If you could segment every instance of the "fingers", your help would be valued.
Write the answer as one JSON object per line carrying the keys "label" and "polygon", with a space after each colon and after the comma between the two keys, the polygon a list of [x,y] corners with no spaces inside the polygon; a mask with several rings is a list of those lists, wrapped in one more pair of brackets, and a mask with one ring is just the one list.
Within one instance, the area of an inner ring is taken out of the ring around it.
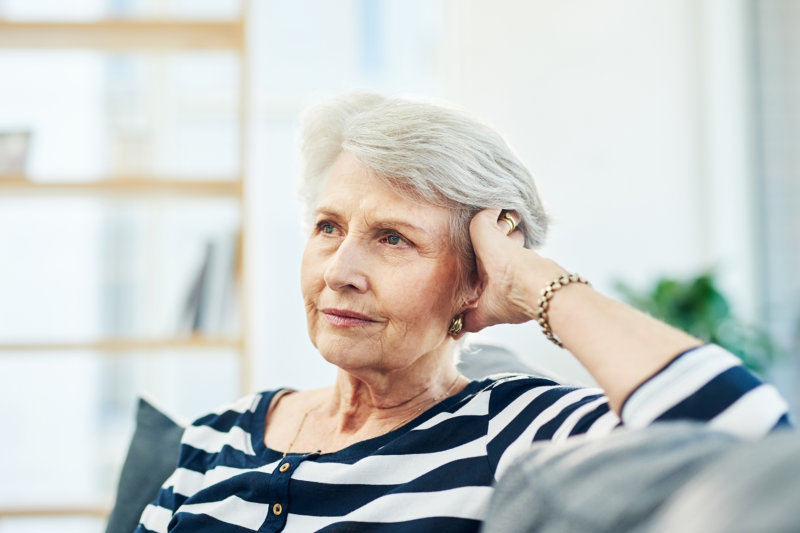
{"label": "fingers", "polygon": [[524,235],[516,226],[520,218],[516,212],[497,209],[484,209],[474,216],[470,224],[470,233],[477,262],[481,291],[475,306],[464,311],[464,331],[475,332],[491,325],[503,322],[514,321],[515,312],[509,311],[506,292],[509,290],[508,275],[515,270],[510,267],[519,257],[524,245]]}
{"label": "fingers", "polygon": [[506,210],[501,210],[498,220],[499,223],[501,221],[506,223],[509,227],[507,234],[511,234],[516,228],[517,222],[516,218],[512,215],[510,211]]}
{"label": "fingers", "polygon": [[524,244],[524,236],[522,232],[516,228],[520,218],[515,211],[509,211],[498,209],[485,209],[476,214],[473,218],[470,225],[470,231],[474,246],[479,247],[497,237],[498,234],[510,237],[515,242],[519,244]]}

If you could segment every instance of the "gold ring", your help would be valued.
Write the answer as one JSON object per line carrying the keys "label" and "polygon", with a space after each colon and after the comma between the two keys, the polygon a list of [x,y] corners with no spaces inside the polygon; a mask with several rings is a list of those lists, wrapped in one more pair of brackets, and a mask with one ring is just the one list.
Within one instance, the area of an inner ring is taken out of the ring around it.
{"label": "gold ring", "polygon": [[511,214],[507,210],[502,210],[499,217],[498,221],[503,221],[509,224],[509,230],[506,235],[510,235],[516,228],[516,222]]}

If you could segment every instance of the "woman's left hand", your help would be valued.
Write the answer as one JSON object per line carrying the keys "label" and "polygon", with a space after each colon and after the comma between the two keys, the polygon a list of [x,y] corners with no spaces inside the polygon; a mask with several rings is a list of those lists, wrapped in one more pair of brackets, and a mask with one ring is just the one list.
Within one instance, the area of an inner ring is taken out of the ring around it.
{"label": "woman's left hand", "polygon": [[[509,223],[499,219],[501,209],[484,209],[471,220],[470,233],[476,257],[479,280],[479,296],[474,307],[464,311],[464,332],[475,332],[492,325],[504,323],[523,323],[534,317],[539,292],[550,280],[566,272],[559,265],[524,247],[524,236],[520,230],[515,230],[509,234]],[[512,216],[517,220],[517,215],[511,211]]]}

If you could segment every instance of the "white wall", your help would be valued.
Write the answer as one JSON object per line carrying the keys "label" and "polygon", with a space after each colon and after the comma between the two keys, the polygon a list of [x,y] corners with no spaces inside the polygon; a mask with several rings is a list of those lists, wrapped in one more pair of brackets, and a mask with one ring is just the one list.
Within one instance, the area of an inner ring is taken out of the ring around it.
{"label": "white wall", "polygon": [[[601,291],[612,292],[613,280],[621,279],[638,287],[662,274],[688,274],[709,263],[706,251],[710,226],[703,208],[707,195],[704,165],[702,4],[693,0],[645,1],[609,0],[593,2],[583,0],[475,1],[451,0],[446,4],[447,96],[499,128],[535,174],[554,223],[544,253],[589,278]],[[493,334],[511,340],[516,348],[535,354],[543,364],[560,366],[565,359],[562,352],[543,341],[535,326],[505,328]]]}
{"label": "white wall", "polygon": [[[328,35],[311,47],[306,73],[318,67],[315,87],[293,84],[293,100],[282,94],[277,100],[290,102],[281,120],[287,120],[307,102],[329,93],[354,87],[438,97],[453,101],[500,129],[534,172],[554,223],[544,253],[589,278],[598,289],[612,294],[615,279],[640,287],[661,275],[692,274],[705,267],[721,263],[733,301],[751,301],[752,276],[746,232],[752,220],[746,209],[748,156],[743,146],[747,94],[730,88],[745,76],[741,12],[745,0],[523,0],[443,0],[443,14],[401,20],[407,43],[395,38],[393,52],[409,59],[391,63],[422,65],[419,43],[432,36],[429,26],[439,22],[439,41],[430,45],[430,60],[436,63],[438,82],[430,79],[429,65],[419,66],[417,72],[385,73],[375,81],[363,77],[353,65],[359,44],[352,18],[337,19],[335,33],[317,17],[308,18],[309,36]],[[295,270],[303,241],[287,204],[293,185],[287,177],[297,166],[284,166],[285,175],[271,176],[267,157],[260,156],[261,176],[282,180],[260,196],[266,210],[256,227],[263,228],[262,280],[256,323],[260,338],[259,366],[254,382],[263,387],[288,383],[309,387],[322,384],[332,375],[305,338],[304,324],[294,319],[301,313]],[[547,368],[578,380],[588,377],[569,356],[546,341],[534,325],[494,327],[484,335],[505,342]],[[270,144],[261,153],[284,159],[296,148],[293,139],[264,135]],[[253,16],[286,23],[288,12],[272,13],[256,9]],[[267,79],[285,76],[270,59],[262,75]],[[353,12],[360,4],[346,1],[339,8]],[[282,254],[280,264],[271,263],[274,253]],[[399,30],[388,24],[387,35]]]}
{"label": "white wall", "polygon": [[297,118],[304,108],[330,95],[349,90],[368,90],[392,94],[402,92],[437,97],[437,41],[440,35],[441,17],[439,2],[434,0],[394,0],[382,2],[355,0],[272,0],[253,2],[249,18],[254,80],[253,100],[255,141],[250,159],[249,182],[251,249],[255,252],[249,261],[253,282],[251,327],[255,364],[251,385],[256,389],[284,386],[308,388],[331,384],[335,375],[335,368],[324,361],[308,340],[299,284],[300,258],[306,236],[301,230],[295,192],[298,172]]}

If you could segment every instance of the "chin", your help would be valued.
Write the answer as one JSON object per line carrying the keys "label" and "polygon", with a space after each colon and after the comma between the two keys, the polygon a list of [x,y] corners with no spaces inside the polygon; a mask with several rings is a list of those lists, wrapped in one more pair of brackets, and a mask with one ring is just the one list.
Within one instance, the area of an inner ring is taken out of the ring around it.
{"label": "chin", "polygon": [[325,361],[335,366],[340,370],[354,374],[358,374],[360,370],[369,369],[374,369],[378,368],[377,362],[368,357],[363,357],[353,353],[345,354],[337,350],[319,351]]}
{"label": "chin", "polygon": [[360,369],[377,369],[382,367],[386,362],[378,344],[363,339],[359,340],[343,338],[331,338],[334,336],[322,334],[317,337],[315,345],[325,361],[345,371],[356,371]]}

